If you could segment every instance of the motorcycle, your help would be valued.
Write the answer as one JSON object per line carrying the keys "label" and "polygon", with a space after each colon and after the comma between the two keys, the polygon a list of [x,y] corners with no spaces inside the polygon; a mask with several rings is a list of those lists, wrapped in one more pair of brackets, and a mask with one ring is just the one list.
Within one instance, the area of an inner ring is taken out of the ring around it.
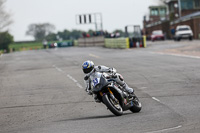
{"label": "motorcycle", "polygon": [[95,77],[92,80],[91,86],[94,94],[97,94],[97,98],[103,103],[107,106],[107,107],[114,115],[119,116],[123,115],[123,111],[129,110],[133,112],[133,113],[140,112],[142,108],[141,102],[139,100],[137,96],[131,96],[127,93],[125,89],[124,89],[119,85],[118,85],[114,79],[114,75],[115,76],[117,75],[111,74],[110,75],[107,73],[97,73]]}

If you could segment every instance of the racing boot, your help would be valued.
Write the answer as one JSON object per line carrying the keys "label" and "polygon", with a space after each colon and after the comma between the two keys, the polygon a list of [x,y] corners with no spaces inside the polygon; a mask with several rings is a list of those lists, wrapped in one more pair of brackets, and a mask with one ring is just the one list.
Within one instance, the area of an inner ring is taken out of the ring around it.
{"label": "racing boot", "polygon": [[135,98],[134,89],[129,87],[125,82],[124,85],[122,87],[128,92],[129,96],[129,98],[133,98],[131,97]]}
{"label": "racing boot", "polygon": [[93,94],[94,99],[96,103],[100,103],[101,101],[98,99],[97,94]]}

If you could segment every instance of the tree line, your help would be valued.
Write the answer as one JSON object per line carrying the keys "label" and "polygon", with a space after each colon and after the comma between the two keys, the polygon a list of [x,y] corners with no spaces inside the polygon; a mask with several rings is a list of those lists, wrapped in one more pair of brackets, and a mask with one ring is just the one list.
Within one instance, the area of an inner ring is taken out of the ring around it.
{"label": "tree line", "polygon": [[71,30],[64,29],[63,31],[59,31],[56,33],[54,33],[55,27],[53,24],[47,23],[43,23],[39,24],[30,24],[28,27],[28,31],[27,29],[26,35],[30,35],[30,36],[34,37],[35,41],[41,41],[45,39],[45,40],[50,41],[67,40],[75,40],[81,37],[86,37],[97,36],[101,35],[106,37],[110,37],[123,36],[126,34],[121,30],[114,30],[113,32],[109,33],[106,31],[96,31],[89,29],[91,30],[86,31],[74,29],[70,31]]}

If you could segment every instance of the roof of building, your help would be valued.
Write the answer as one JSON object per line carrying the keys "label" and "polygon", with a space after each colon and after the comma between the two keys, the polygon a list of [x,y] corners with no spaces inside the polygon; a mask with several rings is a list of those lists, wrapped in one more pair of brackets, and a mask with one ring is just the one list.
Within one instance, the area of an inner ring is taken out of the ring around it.
{"label": "roof of building", "polygon": [[189,20],[196,17],[200,17],[200,11],[193,13],[182,17],[177,19],[178,20],[176,20],[171,23],[177,23],[183,21]]}
{"label": "roof of building", "polygon": [[149,6],[150,10],[152,8],[167,8],[167,6],[165,5],[159,5],[157,6]]}
{"label": "roof of building", "polygon": [[165,3],[168,3],[174,1],[178,1],[176,0],[165,0]]}

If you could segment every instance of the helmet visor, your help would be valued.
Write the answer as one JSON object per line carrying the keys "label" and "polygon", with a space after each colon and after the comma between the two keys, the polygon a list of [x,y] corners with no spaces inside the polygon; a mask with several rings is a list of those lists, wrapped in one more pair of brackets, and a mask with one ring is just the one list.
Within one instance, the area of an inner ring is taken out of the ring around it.
{"label": "helmet visor", "polygon": [[95,67],[91,67],[89,68],[83,69],[83,72],[86,74],[90,73],[93,69]]}

